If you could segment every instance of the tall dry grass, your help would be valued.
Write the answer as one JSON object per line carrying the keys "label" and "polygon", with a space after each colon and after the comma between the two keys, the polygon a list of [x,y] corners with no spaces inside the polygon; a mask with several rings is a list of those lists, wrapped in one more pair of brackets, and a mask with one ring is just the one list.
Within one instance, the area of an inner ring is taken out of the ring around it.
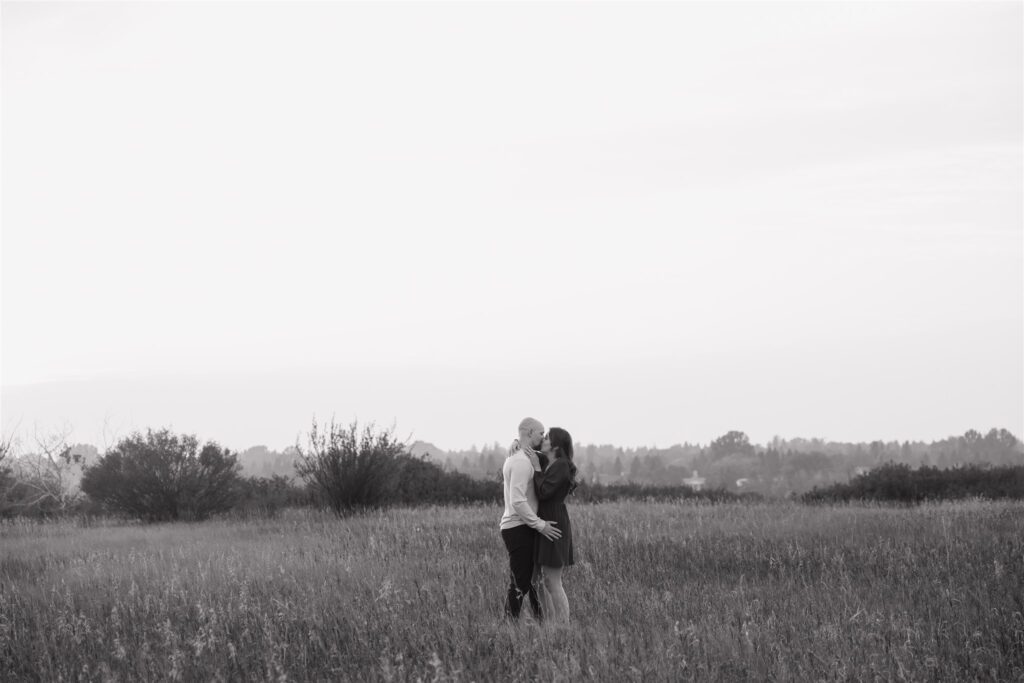
{"label": "tall dry grass", "polygon": [[624,503],[572,507],[578,562],[564,577],[574,614],[571,628],[505,623],[500,615],[506,577],[505,555],[496,528],[499,511],[490,506],[398,510],[345,520],[298,510],[275,520],[225,521],[143,527],[13,523],[0,528],[0,680],[580,680],[1023,680],[1024,669],[1024,504],[969,502],[906,509],[874,507],[804,507],[793,504],[727,505]]}

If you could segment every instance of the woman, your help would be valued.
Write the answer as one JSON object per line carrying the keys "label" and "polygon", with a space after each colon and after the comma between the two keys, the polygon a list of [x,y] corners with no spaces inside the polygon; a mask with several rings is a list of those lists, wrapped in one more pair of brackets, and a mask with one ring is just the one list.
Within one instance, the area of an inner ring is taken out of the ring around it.
{"label": "woman", "polygon": [[542,568],[544,585],[550,598],[552,618],[555,622],[568,623],[569,617],[568,600],[562,584],[562,570],[574,563],[572,533],[565,499],[576,487],[577,469],[573,462],[573,443],[570,434],[564,429],[552,427],[543,441],[541,451],[547,461],[545,468],[533,476],[539,505],[537,515],[543,520],[556,522],[562,534],[558,540],[552,541],[542,537],[538,538],[536,548],[536,564]]}

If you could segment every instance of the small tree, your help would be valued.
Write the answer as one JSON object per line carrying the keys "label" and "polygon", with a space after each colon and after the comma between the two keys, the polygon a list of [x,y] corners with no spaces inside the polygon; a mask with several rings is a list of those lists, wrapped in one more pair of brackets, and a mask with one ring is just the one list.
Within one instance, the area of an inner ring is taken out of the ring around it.
{"label": "small tree", "polygon": [[201,448],[195,435],[176,435],[165,429],[156,432],[148,429],[145,435],[137,432],[119,442],[99,459],[96,464],[86,469],[82,481],[82,491],[109,510],[141,517],[149,521],[188,519],[202,519],[231,508],[239,492],[239,467],[236,455],[210,441]]}
{"label": "small tree", "polygon": [[372,423],[360,431],[355,421],[347,429],[337,425],[332,421],[323,432],[314,419],[305,450],[297,445],[298,458],[295,471],[337,516],[344,516],[360,509],[382,507],[391,502],[399,482],[399,477],[405,446],[394,439],[393,430],[377,431]]}
{"label": "small tree", "polygon": [[[67,442],[73,430],[67,423],[59,429],[41,432],[37,425],[34,429],[35,451],[7,458],[6,467],[0,466],[0,492],[3,499],[3,509],[9,514],[36,516],[64,515],[80,498],[79,481],[84,458]],[[6,451],[10,454],[10,441]]]}

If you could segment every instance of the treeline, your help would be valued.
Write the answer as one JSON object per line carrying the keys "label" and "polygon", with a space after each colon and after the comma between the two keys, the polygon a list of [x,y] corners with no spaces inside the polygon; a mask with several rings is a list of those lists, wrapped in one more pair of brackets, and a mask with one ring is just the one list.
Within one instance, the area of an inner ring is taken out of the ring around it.
{"label": "treeline", "polygon": [[912,468],[904,464],[888,464],[843,483],[814,489],[800,497],[806,503],[829,503],[859,501],[893,502],[910,504],[932,501],[971,498],[1002,499],[1024,499],[1024,466],[1004,466],[988,467],[976,465],[950,469],[931,467]]}
{"label": "treeline", "polygon": [[[786,497],[849,480],[864,471],[890,463],[947,469],[972,465],[1011,466],[1024,464],[1024,449],[1019,439],[1006,429],[993,428],[984,434],[975,430],[932,442],[904,441],[852,443],[800,438],[788,439],[777,437],[765,444],[754,444],[743,431],[731,431],[705,444],[684,443],[665,448],[646,448],[626,449],[611,445],[575,444],[576,460],[582,477],[589,482],[613,485],[631,483],[641,485],[681,485],[697,472],[707,487],[774,497]],[[448,469],[481,478],[490,477],[504,459],[508,447],[497,443],[468,451],[446,452],[419,441],[412,447]]]}
{"label": "treeline", "polygon": [[[501,466],[508,449],[496,443],[478,455],[479,471],[464,472],[453,468],[451,456],[422,441],[408,446],[395,441],[391,433],[332,424],[322,428],[314,422],[306,446],[297,445],[281,454],[261,447],[240,453],[166,430],[132,434],[101,453],[92,445],[68,445],[69,431],[35,437],[35,451],[12,458],[11,442],[0,442],[0,516],[117,515],[150,521],[205,518],[215,514],[273,514],[288,506],[324,506],[342,515],[363,509],[393,505],[456,504],[474,502],[501,505]],[[602,463],[613,455],[612,468],[623,469],[621,449],[578,445],[576,459],[582,480],[573,500],[583,503],[622,499],[655,500],[702,499],[710,502],[799,496],[807,502],[858,500],[910,501],[971,496],[1020,497],[1024,457],[1019,440],[1007,431],[994,429],[984,436],[973,431],[935,443],[925,452],[906,444],[891,449],[878,441],[846,452],[833,444],[790,441],[786,446],[819,447],[824,450],[796,451],[752,444],[744,433],[733,430],[705,446],[680,446],[687,454],[683,460],[667,460],[663,452],[634,453],[628,468],[616,477],[603,476]],[[884,460],[898,452],[914,463]],[[935,455],[950,468],[929,464]]]}
{"label": "treeline", "polygon": [[[575,444],[576,462],[582,479],[589,483],[612,486],[632,484],[640,486],[683,486],[685,480],[700,477],[708,489],[721,489],[737,493],[756,493],[766,497],[787,497],[847,481],[865,471],[889,463],[946,469],[981,464],[996,466],[1024,465],[1024,448],[1015,435],[1004,429],[994,428],[983,434],[975,430],[929,443],[905,441],[850,443],[801,438],[787,439],[777,437],[764,444],[753,444],[743,431],[731,431],[706,444],[679,443],[670,447],[626,449],[610,445]],[[444,451],[429,443],[417,440],[406,449],[410,456],[424,459],[448,472],[464,474],[481,481],[494,481],[508,452],[508,444],[495,443],[460,451]],[[296,445],[279,451],[260,445],[237,452],[243,477],[296,479],[299,450]],[[90,444],[71,445],[70,456],[79,458],[82,466],[93,463],[99,456],[99,450]],[[39,459],[55,458],[61,449],[44,441],[33,456],[20,457],[21,469]],[[48,461],[42,469],[53,469]]]}

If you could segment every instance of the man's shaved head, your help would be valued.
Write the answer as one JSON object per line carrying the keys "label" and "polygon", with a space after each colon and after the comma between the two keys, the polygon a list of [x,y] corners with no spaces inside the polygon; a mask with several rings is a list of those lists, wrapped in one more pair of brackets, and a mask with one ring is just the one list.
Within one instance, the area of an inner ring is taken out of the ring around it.
{"label": "man's shaved head", "polygon": [[519,429],[520,440],[525,444],[533,448],[538,447],[543,439],[544,427],[540,421],[531,417],[527,417],[520,422]]}

